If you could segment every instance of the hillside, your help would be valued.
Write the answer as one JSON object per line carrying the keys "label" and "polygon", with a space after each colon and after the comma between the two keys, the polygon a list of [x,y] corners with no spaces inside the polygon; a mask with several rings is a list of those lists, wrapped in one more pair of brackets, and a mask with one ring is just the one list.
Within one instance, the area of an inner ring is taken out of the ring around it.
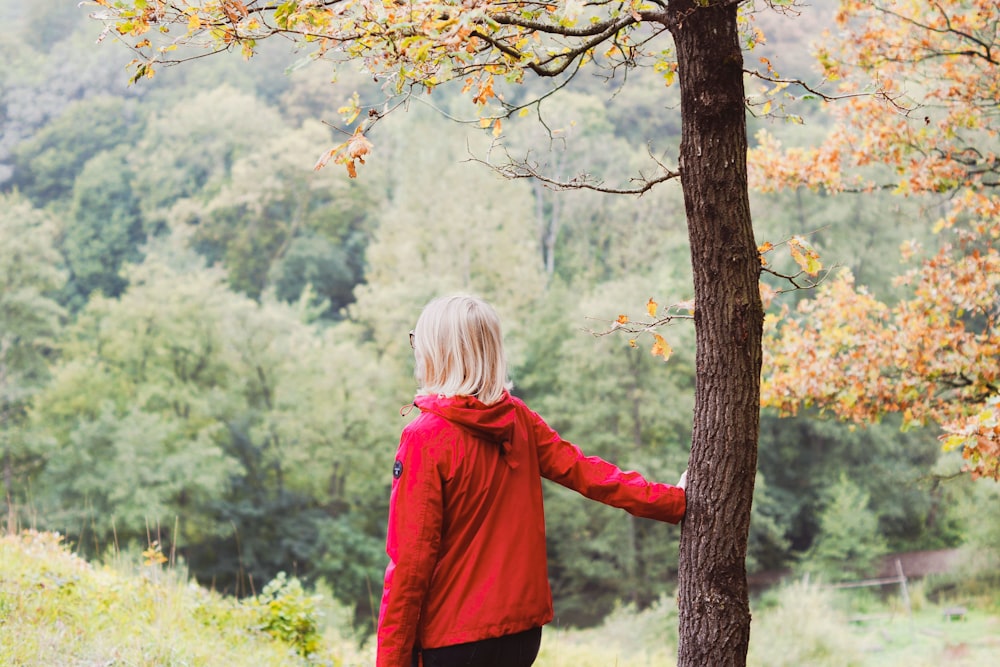
{"label": "hillside", "polygon": [[[162,555],[155,548],[144,553],[144,563],[127,563],[123,557],[114,565],[96,567],[70,552],[57,534],[29,531],[0,539],[0,665],[36,666],[153,665],[206,665],[277,666],[324,665],[339,667],[370,664],[371,660],[335,630],[337,609],[323,605],[323,597],[307,595],[296,580],[279,580],[256,597],[240,601],[188,584],[178,568],[162,568]],[[299,654],[312,650],[308,659]]]}

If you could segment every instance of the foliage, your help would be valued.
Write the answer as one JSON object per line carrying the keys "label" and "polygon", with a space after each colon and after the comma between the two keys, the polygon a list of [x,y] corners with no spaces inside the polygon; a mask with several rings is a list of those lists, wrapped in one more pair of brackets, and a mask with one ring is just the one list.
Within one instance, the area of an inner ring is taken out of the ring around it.
{"label": "foliage", "polygon": [[8,511],[7,522],[13,523],[14,511],[12,505],[14,481],[38,466],[38,453],[22,436],[21,427],[27,419],[33,397],[44,388],[49,372],[48,363],[61,328],[64,312],[52,297],[66,279],[58,267],[58,257],[54,247],[54,227],[50,217],[32,207],[28,201],[16,195],[0,195],[0,446],[3,456],[3,486]]}
{"label": "foliage", "polygon": [[[5,641],[0,644],[0,663],[36,666],[55,662],[97,664],[114,661],[150,667],[165,664],[234,664],[265,667],[320,665],[350,667],[371,664],[374,657],[371,645],[360,647],[342,620],[346,612],[323,595],[297,588],[290,577],[271,591],[281,603],[278,614],[290,620],[307,608],[321,635],[314,653],[304,659],[293,644],[261,629],[273,614],[256,599],[238,601],[189,584],[181,570],[144,565],[121,554],[107,565],[89,564],[70,552],[57,535],[29,532],[0,538],[0,621],[5,629]],[[891,601],[869,610],[870,622],[847,624],[853,598],[799,582],[780,588],[754,603],[754,630],[749,659],[750,665],[855,664],[864,667],[953,665],[961,652],[968,664],[989,664],[998,650],[991,628],[996,624],[996,612],[970,605],[967,621],[948,623],[941,616],[942,605],[927,603],[909,618]],[[602,625],[581,631],[553,624],[544,630],[538,664],[548,667],[603,667],[614,664],[662,667],[673,663],[677,609],[674,601],[666,595],[646,610],[618,607]]]}
{"label": "foliage", "polygon": [[763,402],[790,413],[802,405],[817,404],[844,418],[864,423],[890,410],[903,413],[905,426],[935,422],[943,428],[945,449],[961,448],[972,476],[1000,476],[1000,431],[998,425],[997,364],[1000,342],[996,303],[1000,258],[994,242],[1000,235],[1000,200],[997,195],[995,104],[996,60],[989,55],[999,39],[996,3],[977,1],[947,4],[911,0],[886,7],[869,1],[843,1],[837,19],[843,33],[825,42],[819,55],[826,77],[841,82],[841,91],[854,95],[869,81],[878,80],[877,94],[857,95],[837,108],[838,123],[820,147],[786,149],[765,133],[751,157],[762,189],[804,186],[835,192],[890,187],[899,195],[918,197],[931,206],[945,195],[936,229],[946,235],[940,251],[921,261],[916,243],[903,243],[898,256],[916,263],[897,280],[908,290],[896,304],[879,299],[845,275],[810,301],[800,304],[796,317],[785,310],[773,324],[770,364],[774,370],[763,387]]}
{"label": "foliage", "polygon": [[117,297],[127,286],[122,272],[125,263],[137,263],[141,258],[140,248],[146,239],[137,201],[131,187],[132,174],[124,150],[116,149],[103,152],[88,160],[73,183],[71,206],[61,239],[61,249],[71,276],[64,299],[75,311],[85,304],[91,293],[98,291],[106,297]]}
{"label": "foliage", "polygon": [[[766,484],[760,491],[763,503],[757,510],[766,517],[756,530],[763,530],[774,521],[778,530],[764,533],[773,541],[759,555],[766,570],[783,567],[806,551],[819,535],[819,515],[827,504],[830,490],[844,474],[869,495],[871,511],[878,517],[878,530],[893,551],[955,547],[961,543],[965,534],[963,504],[971,486],[966,480],[952,479],[956,464],[948,456],[935,463],[941,455],[937,440],[919,428],[901,432],[897,419],[888,418],[884,424],[873,424],[863,429],[834,421],[820,420],[809,414],[780,419],[770,410],[762,415],[760,470]],[[774,551],[775,537],[787,540],[784,549]],[[758,544],[757,539],[752,525],[751,544]]]}
{"label": "foliage", "polygon": [[300,655],[307,656],[316,653],[320,646],[321,638],[316,614],[317,598],[306,594],[300,581],[296,578],[289,579],[284,572],[279,572],[277,576],[267,584],[255,599],[256,604],[263,608],[260,613],[263,619],[260,627],[266,633],[293,647]]}
{"label": "foliage", "polygon": [[829,489],[824,507],[819,516],[819,529],[817,537],[803,557],[801,568],[820,574],[827,580],[832,581],[862,577],[871,572],[878,558],[886,553],[886,543],[879,531],[877,516],[869,508],[869,496],[843,474],[838,482]]}
{"label": "foliage", "polygon": [[[15,172],[11,184],[17,187],[39,208],[67,198],[73,192],[75,180],[91,159],[117,146],[131,144],[135,125],[129,122],[131,114],[135,113],[135,104],[122,98],[106,94],[72,102],[54,119],[14,149]],[[112,178],[117,174],[105,172],[105,176]]]}
{"label": "foliage", "polygon": [[[345,348],[332,337],[298,320],[290,306],[256,303],[227,290],[223,273],[201,267],[186,253],[172,259],[166,250],[155,250],[130,275],[131,286],[117,301],[95,296],[71,329],[51,384],[37,402],[32,440],[47,451],[45,465],[30,482],[40,491],[34,499],[44,525],[62,527],[77,537],[83,525],[98,546],[144,538],[147,525],[173,526],[180,518],[179,533],[169,537],[189,558],[195,575],[226,590],[249,593],[247,577],[266,581],[289,563],[301,563],[306,573],[318,562],[367,555],[366,574],[383,560],[372,548],[343,552],[319,541],[328,534],[322,527],[344,512],[359,512],[370,542],[385,502],[362,504],[358,499],[375,495],[377,455],[387,456],[391,441],[381,429],[360,430],[376,397],[356,393],[356,386],[367,386],[376,370],[355,347]],[[355,595],[364,582],[344,582],[343,589]]]}

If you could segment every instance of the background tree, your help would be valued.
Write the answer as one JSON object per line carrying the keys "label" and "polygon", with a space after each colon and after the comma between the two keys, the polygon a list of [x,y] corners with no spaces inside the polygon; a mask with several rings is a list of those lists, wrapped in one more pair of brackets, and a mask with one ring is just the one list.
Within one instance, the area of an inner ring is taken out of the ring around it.
{"label": "background tree", "polygon": [[819,537],[803,556],[804,566],[809,571],[817,573],[829,580],[857,579],[870,572],[877,559],[886,552],[886,543],[879,531],[877,518],[869,507],[869,497],[855,484],[845,476],[841,476],[838,482],[829,490],[824,507],[820,515]]}
{"label": "background tree", "polygon": [[64,312],[52,297],[66,279],[58,267],[58,255],[53,246],[54,224],[46,214],[33,208],[23,197],[0,195],[0,441],[3,453],[3,479],[8,531],[16,531],[19,526],[14,504],[25,499],[24,476],[38,465],[38,453],[25,441],[21,427],[27,421],[27,411],[32,398],[44,385],[48,376],[47,361],[62,323]]}

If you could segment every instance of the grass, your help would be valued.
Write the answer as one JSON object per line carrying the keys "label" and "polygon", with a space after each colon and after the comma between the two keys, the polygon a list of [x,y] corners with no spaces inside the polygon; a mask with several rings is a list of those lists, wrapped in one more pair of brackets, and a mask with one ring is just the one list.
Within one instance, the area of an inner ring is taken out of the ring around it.
{"label": "grass", "polygon": [[[189,583],[178,569],[165,569],[155,560],[134,564],[91,565],[67,551],[56,534],[28,532],[0,539],[0,665],[23,667],[137,667],[238,665],[252,667],[324,665],[335,667],[373,664],[371,653],[358,649],[348,634],[339,632],[334,622],[323,628],[309,622],[325,613],[335,615],[344,611],[327,605],[288,582],[255,599],[241,601],[224,597]],[[313,654],[303,658],[302,647],[312,640]]]}
{"label": "grass", "polygon": [[[753,623],[749,665],[773,667],[808,665],[814,667],[925,667],[1000,664],[1000,618],[995,613],[996,595],[988,595],[932,604],[925,597],[922,584],[911,586],[909,609],[897,598],[884,599],[869,592],[835,591],[802,581],[786,585],[760,601]],[[960,604],[969,610],[964,620],[948,620],[942,610]]]}
{"label": "grass", "polygon": [[[374,664],[372,641],[360,647],[350,628],[350,611],[333,602],[330,593],[305,592],[296,580],[279,577],[254,598],[241,600],[225,597],[191,584],[179,568],[163,567],[154,549],[132,560],[120,555],[110,564],[94,565],[74,556],[54,534],[29,532],[0,538],[0,665],[7,667],[152,667],[171,666],[351,667]],[[870,593],[838,592],[801,581],[778,588],[755,601],[748,664],[752,667],[920,667],[1000,664],[1000,597],[991,588],[954,589],[949,598],[930,603],[923,584],[911,585],[909,613],[897,599],[883,599]],[[620,607],[598,627],[585,629],[562,628],[555,622],[545,629],[537,667],[674,667],[677,641],[676,601],[666,596],[646,610]],[[942,609],[958,605],[969,610],[964,620],[947,620]]]}

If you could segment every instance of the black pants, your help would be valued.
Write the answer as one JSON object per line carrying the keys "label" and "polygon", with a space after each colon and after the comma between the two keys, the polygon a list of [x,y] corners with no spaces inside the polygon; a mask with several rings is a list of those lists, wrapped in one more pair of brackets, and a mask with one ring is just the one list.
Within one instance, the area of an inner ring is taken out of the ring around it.
{"label": "black pants", "polygon": [[[519,633],[473,642],[431,649],[424,649],[422,653],[424,667],[530,667],[536,658],[540,645],[542,628],[538,627]],[[415,654],[412,666],[417,667],[418,662]]]}

